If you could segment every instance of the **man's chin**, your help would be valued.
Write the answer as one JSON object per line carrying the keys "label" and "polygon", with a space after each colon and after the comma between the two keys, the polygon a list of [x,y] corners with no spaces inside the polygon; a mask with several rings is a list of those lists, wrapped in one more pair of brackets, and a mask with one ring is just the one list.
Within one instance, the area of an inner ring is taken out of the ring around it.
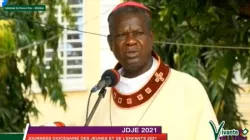
{"label": "man's chin", "polygon": [[127,59],[126,64],[127,62],[128,67],[130,65],[140,65],[141,64],[140,59],[141,58],[136,57],[134,58]]}
{"label": "man's chin", "polygon": [[137,72],[141,70],[141,64],[137,62],[132,62],[134,63],[130,62],[132,63],[127,63],[126,67],[124,67],[124,69],[130,72]]}
{"label": "man's chin", "polygon": [[134,69],[133,70],[138,68],[139,66],[140,68],[141,63],[139,58],[133,58],[135,59],[131,59],[127,60],[126,64],[126,68],[128,69],[132,69],[130,70]]}

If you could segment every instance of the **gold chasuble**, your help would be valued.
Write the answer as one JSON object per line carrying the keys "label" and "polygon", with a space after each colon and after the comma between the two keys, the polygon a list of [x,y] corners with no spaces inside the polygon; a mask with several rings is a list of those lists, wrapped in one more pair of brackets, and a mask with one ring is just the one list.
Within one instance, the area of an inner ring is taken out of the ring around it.
{"label": "gold chasuble", "polygon": [[[101,102],[89,126],[162,126],[162,132],[168,134],[168,140],[214,140],[214,135],[212,129],[208,121],[212,120],[218,127],[218,123],[215,114],[205,90],[199,81],[188,74],[177,71],[164,64],[162,60],[153,52],[153,56],[158,62],[158,66],[148,82],[139,90],[133,94],[127,95],[122,94],[115,88],[108,90],[106,96]],[[92,96],[91,105],[93,105],[97,99],[98,93]],[[120,69],[122,65],[118,64],[115,69]]]}

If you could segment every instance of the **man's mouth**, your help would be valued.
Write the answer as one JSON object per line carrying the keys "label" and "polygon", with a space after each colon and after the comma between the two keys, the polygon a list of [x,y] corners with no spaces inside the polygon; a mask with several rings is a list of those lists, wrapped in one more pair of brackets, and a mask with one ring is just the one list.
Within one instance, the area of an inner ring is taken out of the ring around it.
{"label": "man's mouth", "polygon": [[133,58],[138,56],[140,53],[139,51],[128,51],[124,53],[125,56],[129,58]]}

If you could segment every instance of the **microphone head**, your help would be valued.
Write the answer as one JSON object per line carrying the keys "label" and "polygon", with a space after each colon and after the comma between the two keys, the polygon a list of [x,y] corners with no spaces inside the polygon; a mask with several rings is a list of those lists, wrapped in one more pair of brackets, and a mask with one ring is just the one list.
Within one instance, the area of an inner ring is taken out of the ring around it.
{"label": "microphone head", "polygon": [[113,69],[109,69],[105,71],[102,76],[101,79],[105,79],[106,77],[110,77],[111,79],[111,85],[110,83],[109,87],[113,87],[113,86],[117,85],[117,84],[120,80],[120,75],[117,70]]}

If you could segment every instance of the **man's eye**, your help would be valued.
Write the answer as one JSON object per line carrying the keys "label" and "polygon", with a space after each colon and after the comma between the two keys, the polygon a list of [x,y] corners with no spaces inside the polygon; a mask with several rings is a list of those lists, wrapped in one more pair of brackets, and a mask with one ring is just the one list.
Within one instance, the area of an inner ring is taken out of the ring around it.
{"label": "man's eye", "polygon": [[122,37],[126,35],[127,34],[122,33],[124,34],[118,34],[114,37]]}
{"label": "man's eye", "polygon": [[134,32],[133,34],[137,36],[144,34],[143,32]]}

